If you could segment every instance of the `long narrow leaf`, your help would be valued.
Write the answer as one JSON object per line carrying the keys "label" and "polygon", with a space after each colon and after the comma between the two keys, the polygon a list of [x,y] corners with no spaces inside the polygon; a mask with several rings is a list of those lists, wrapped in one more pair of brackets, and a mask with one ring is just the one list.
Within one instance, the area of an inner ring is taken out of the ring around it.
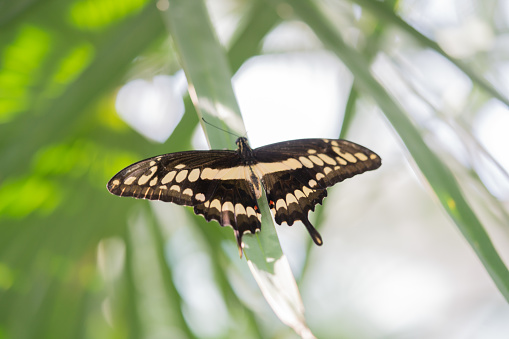
{"label": "long narrow leaf", "polygon": [[241,28],[236,31],[228,53],[228,58],[233,72],[235,73],[246,59],[260,52],[262,40],[280,20],[280,18],[275,10],[264,1],[255,1],[248,13],[247,17],[242,21]]}
{"label": "long narrow leaf", "polygon": [[324,44],[339,57],[354,74],[356,78],[355,84],[364,92],[370,94],[382,109],[384,113],[408,149],[414,160],[426,178],[443,207],[456,224],[475,251],[504,297],[509,301],[509,271],[494,247],[492,242],[483,226],[465,199],[452,173],[430,149],[426,144],[416,128],[408,117],[370,73],[370,66],[363,56],[344,43],[340,34],[312,2],[307,0],[298,0],[292,3],[295,11],[314,31]]}
{"label": "long narrow leaf", "polygon": [[[211,24],[203,2],[199,0],[189,0],[184,2],[176,0],[172,0],[166,14],[171,34],[180,56],[183,67],[188,79],[190,95],[199,113],[208,121],[217,126],[243,135],[245,130],[231,84],[231,75],[225,54],[213,32]],[[280,247],[269,212],[266,200],[260,199],[259,204],[263,213],[262,232],[255,236],[245,235],[244,240],[245,246],[244,252],[250,263],[250,267],[264,295],[273,297],[267,298],[268,303],[283,322],[293,327],[296,332],[303,335],[309,332],[304,321],[302,302],[297,289],[289,290],[285,287],[290,280],[296,286],[295,280]],[[232,135],[208,125],[204,125],[211,148],[231,148],[234,144]],[[274,262],[278,262],[278,270],[274,269]]]}
{"label": "long narrow leaf", "polygon": [[[100,48],[93,61],[78,79],[73,83],[59,96],[46,105],[36,113],[25,114],[9,124],[0,125],[0,155],[3,160],[0,165],[0,182],[8,176],[16,172],[16,168],[22,168],[27,162],[28,157],[57,137],[66,138],[80,120],[76,116],[89,113],[90,106],[100,94],[114,86],[123,75],[133,59],[145,50],[149,44],[160,37],[163,25],[156,9],[152,6],[147,6],[140,15],[126,21],[109,34],[104,44],[109,48]],[[9,143],[13,140],[20,140],[14,148]],[[147,39],[148,36],[155,40]]]}
{"label": "long narrow leaf", "polygon": [[434,50],[446,58],[467,75],[472,81],[491,95],[501,101],[507,106],[509,106],[509,99],[494,87],[485,79],[469,67],[462,61],[452,57],[448,54],[435,42],[422,34],[397,15],[385,4],[381,2],[369,0],[351,0],[354,2],[365,8],[367,8],[376,13],[377,17],[384,20],[389,23],[398,26],[405,32],[414,38],[418,42],[427,47]]}

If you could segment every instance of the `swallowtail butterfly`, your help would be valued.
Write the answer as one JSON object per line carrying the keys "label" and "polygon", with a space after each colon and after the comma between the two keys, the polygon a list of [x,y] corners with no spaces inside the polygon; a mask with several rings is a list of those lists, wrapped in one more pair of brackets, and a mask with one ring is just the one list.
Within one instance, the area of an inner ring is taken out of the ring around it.
{"label": "swallowtail butterfly", "polygon": [[322,238],[308,219],[308,213],[327,196],[326,188],[355,175],[381,167],[381,157],[364,147],[345,140],[313,139],[305,139],[281,142],[253,149],[249,146],[246,138],[237,138],[237,150],[186,151],[156,156],[133,164],[120,171],[107,184],[108,190],[115,195],[170,202],[182,205],[193,206],[195,214],[203,215],[207,221],[217,220],[221,226],[232,226],[241,253],[242,235],[247,232],[254,233],[261,229],[261,216],[257,201],[262,195],[262,185],[265,190],[268,202],[278,224],[285,222],[290,226],[296,221],[301,221],[306,227],[316,245],[322,245]]}

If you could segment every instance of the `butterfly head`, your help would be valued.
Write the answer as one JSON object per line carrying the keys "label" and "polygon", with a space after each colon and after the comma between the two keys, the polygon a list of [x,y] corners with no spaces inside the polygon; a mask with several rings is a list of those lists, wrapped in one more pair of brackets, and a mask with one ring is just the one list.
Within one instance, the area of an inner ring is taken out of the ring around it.
{"label": "butterfly head", "polygon": [[249,147],[248,143],[247,138],[243,137],[239,137],[236,141],[236,145],[240,148],[244,147],[246,145]]}
{"label": "butterfly head", "polygon": [[252,159],[253,157],[253,151],[249,145],[246,137],[239,137],[236,141],[238,148],[239,155],[244,159]]}

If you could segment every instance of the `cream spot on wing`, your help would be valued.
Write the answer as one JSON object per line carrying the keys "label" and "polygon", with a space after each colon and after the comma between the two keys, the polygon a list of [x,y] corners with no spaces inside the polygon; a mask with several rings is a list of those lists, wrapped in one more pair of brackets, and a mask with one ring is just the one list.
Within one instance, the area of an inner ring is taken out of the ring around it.
{"label": "cream spot on wing", "polygon": [[250,206],[249,205],[246,209],[246,213],[248,217],[250,217],[256,215],[256,213],[254,209],[255,208],[253,208]]}
{"label": "cream spot on wing", "polygon": [[339,147],[335,146],[334,147],[333,145],[332,150],[339,155],[341,154],[341,151]]}
{"label": "cream spot on wing", "polygon": [[276,163],[259,163],[254,166],[256,168],[264,175],[265,174],[273,173],[277,172],[286,171],[288,170],[288,167],[284,165],[285,164],[278,162],[274,162]]}
{"label": "cream spot on wing", "polygon": [[359,160],[364,161],[368,160],[368,158],[365,154],[358,152],[360,153],[356,153],[354,154]]}
{"label": "cream spot on wing", "polygon": [[345,159],[338,157],[336,157],[337,162],[342,165],[347,165],[348,163]]}
{"label": "cream spot on wing", "polygon": [[324,161],[326,163],[330,165],[336,165],[336,161],[327,155],[325,154],[318,154],[318,157]]}
{"label": "cream spot on wing", "polygon": [[139,177],[138,182],[139,185],[143,185],[147,183],[152,176],[153,176],[156,171],[158,167],[156,166],[154,166],[149,169],[149,173],[145,175],[145,174]]}
{"label": "cream spot on wing", "polygon": [[219,211],[221,211],[221,204],[219,200],[217,199],[216,199],[212,201],[210,205],[210,208],[214,208],[218,210]]}
{"label": "cream spot on wing", "polygon": [[329,167],[325,167],[324,170],[324,174],[327,175],[333,171],[332,168]]}
{"label": "cream spot on wing", "polygon": [[270,162],[258,163],[253,166],[251,166],[254,170],[256,174],[260,177],[267,174],[285,171],[299,169],[305,166],[314,165],[307,159],[302,156],[299,160],[291,158],[285,160],[281,162],[276,162],[268,163]]}
{"label": "cream spot on wing", "polygon": [[203,193],[199,193],[195,195],[195,199],[198,201],[202,202],[205,201],[205,195]]}
{"label": "cream spot on wing", "polygon": [[335,171],[339,171],[341,167],[339,166],[335,166],[334,169]]}
{"label": "cream spot on wing", "polygon": [[172,181],[175,176],[177,172],[175,171],[171,171],[164,176],[161,181],[162,184],[166,184]]}
{"label": "cream spot on wing", "polygon": [[170,190],[178,192],[180,192],[180,186],[176,185],[174,185],[170,187]]}
{"label": "cream spot on wing", "polygon": [[149,164],[149,166],[154,166],[156,163],[156,161],[151,161]]}
{"label": "cream spot on wing", "polygon": [[374,159],[373,160],[377,158],[377,155],[375,154],[371,154],[370,157],[370,159]]}
{"label": "cream spot on wing", "polygon": [[252,207],[248,206],[246,209],[246,213],[248,217],[255,216],[256,216],[256,212],[255,211]]}
{"label": "cream spot on wing", "polygon": [[186,165],[184,164],[181,164],[177,165],[173,168],[177,169],[181,169],[186,167]]}
{"label": "cream spot on wing", "polygon": [[284,161],[283,160],[283,164],[291,168],[292,169],[297,169],[302,168],[302,164],[298,160],[291,158]]}
{"label": "cream spot on wing", "polygon": [[160,156],[159,156],[154,160],[159,161],[163,158]]}
{"label": "cream spot on wing", "polygon": [[325,176],[321,173],[317,173],[316,178],[318,181],[324,178]]}
{"label": "cream spot on wing", "polygon": [[312,188],[316,187],[317,186],[317,182],[315,180],[311,179],[308,183],[308,185]]}
{"label": "cream spot on wing", "polygon": [[278,199],[275,206],[276,211],[280,209],[281,208],[286,209],[287,207],[285,201],[283,199],[279,199],[279,201]]}
{"label": "cream spot on wing", "polygon": [[307,197],[315,191],[312,190],[306,186],[303,187],[303,192]]}
{"label": "cream spot on wing", "polygon": [[183,195],[192,196],[193,196],[193,190],[190,188],[185,189],[182,193]]}
{"label": "cream spot on wing", "polygon": [[309,156],[309,159],[314,163],[319,166],[323,166],[324,164],[324,162],[319,158],[316,156],[313,155]]}
{"label": "cream spot on wing", "polygon": [[236,167],[219,170],[218,175],[217,177],[222,179],[223,180],[233,180],[246,179],[246,173],[249,173],[249,166],[238,166]]}
{"label": "cream spot on wing", "polygon": [[188,180],[191,182],[195,182],[200,176],[200,171],[197,167],[190,172],[188,176]]}
{"label": "cream spot on wing", "polygon": [[298,199],[302,198],[306,198],[306,196],[302,191],[297,189],[297,190],[294,191],[295,197]]}
{"label": "cream spot on wing", "polygon": [[352,163],[356,163],[357,162],[357,158],[355,158],[353,154],[349,153],[341,153],[340,151],[339,155],[348,161]]}
{"label": "cream spot on wing", "polygon": [[152,175],[142,175],[138,180],[138,185],[145,185],[150,178],[152,178]]}
{"label": "cream spot on wing", "polygon": [[305,167],[310,168],[314,167],[314,164],[307,158],[302,156],[298,158],[300,159],[299,160]]}
{"label": "cream spot on wing", "polygon": [[235,213],[236,215],[241,214],[247,215],[245,214],[247,214],[246,210],[242,204],[238,203],[235,206]]}
{"label": "cream spot on wing", "polygon": [[130,177],[124,180],[124,184],[129,185],[131,185],[137,178],[133,176],[131,177]]}
{"label": "cream spot on wing", "polygon": [[158,189],[162,190],[166,190],[168,187],[166,185],[162,185],[158,187],[160,188]]}
{"label": "cream spot on wing", "polygon": [[158,180],[157,176],[155,177],[150,181],[149,185],[151,186],[155,186],[157,184]]}
{"label": "cream spot on wing", "polygon": [[113,181],[112,182],[113,187],[114,186],[118,186],[120,184],[120,180],[116,179]]}
{"label": "cream spot on wing", "polygon": [[308,149],[307,153],[308,152],[310,154],[315,154],[317,151],[313,149]]}
{"label": "cream spot on wing", "polygon": [[234,207],[232,203],[228,201],[224,203],[222,207],[222,211],[224,212],[225,211],[229,211],[234,212]]}
{"label": "cream spot on wing", "polygon": [[291,203],[295,203],[298,204],[298,202],[296,198],[293,194],[289,193],[286,196],[286,202],[287,206],[291,204]]}
{"label": "cream spot on wing", "polygon": [[207,201],[203,204],[205,208],[209,208],[210,204],[210,201]]}
{"label": "cream spot on wing", "polygon": [[334,146],[339,146],[339,143],[336,141],[331,141],[331,144]]}
{"label": "cream spot on wing", "polygon": [[216,169],[208,168],[204,168],[201,173],[201,179],[210,180],[214,179],[218,173],[219,171]]}
{"label": "cream spot on wing", "polygon": [[178,173],[176,177],[176,181],[179,183],[183,181],[187,176],[188,170],[183,170]]}
{"label": "cream spot on wing", "polygon": [[255,169],[257,175],[262,176],[266,174],[287,171],[291,169],[298,169],[302,168],[302,163],[295,159],[288,159],[281,162],[277,162],[269,163],[267,162],[263,163],[259,163],[251,167]]}

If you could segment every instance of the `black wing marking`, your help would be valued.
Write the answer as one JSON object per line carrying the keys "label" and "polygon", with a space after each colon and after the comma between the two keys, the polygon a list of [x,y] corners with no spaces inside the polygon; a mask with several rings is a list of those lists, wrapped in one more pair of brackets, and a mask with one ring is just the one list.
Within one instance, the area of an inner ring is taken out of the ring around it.
{"label": "black wing marking", "polygon": [[258,162],[255,166],[260,173],[270,206],[275,214],[275,219],[278,224],[286,222],[290,225],[299,220],[304,223],[315,243],[321,246],[322,242],[320,235],[308,220],[308,211],[313,211],[316,204],[321,203],[327,195],[326,188],[355,175],[381,167],[381,158],[367,148],[345,140],[313,139],[303,139],[278,143],[254,149],[254,155]]}

